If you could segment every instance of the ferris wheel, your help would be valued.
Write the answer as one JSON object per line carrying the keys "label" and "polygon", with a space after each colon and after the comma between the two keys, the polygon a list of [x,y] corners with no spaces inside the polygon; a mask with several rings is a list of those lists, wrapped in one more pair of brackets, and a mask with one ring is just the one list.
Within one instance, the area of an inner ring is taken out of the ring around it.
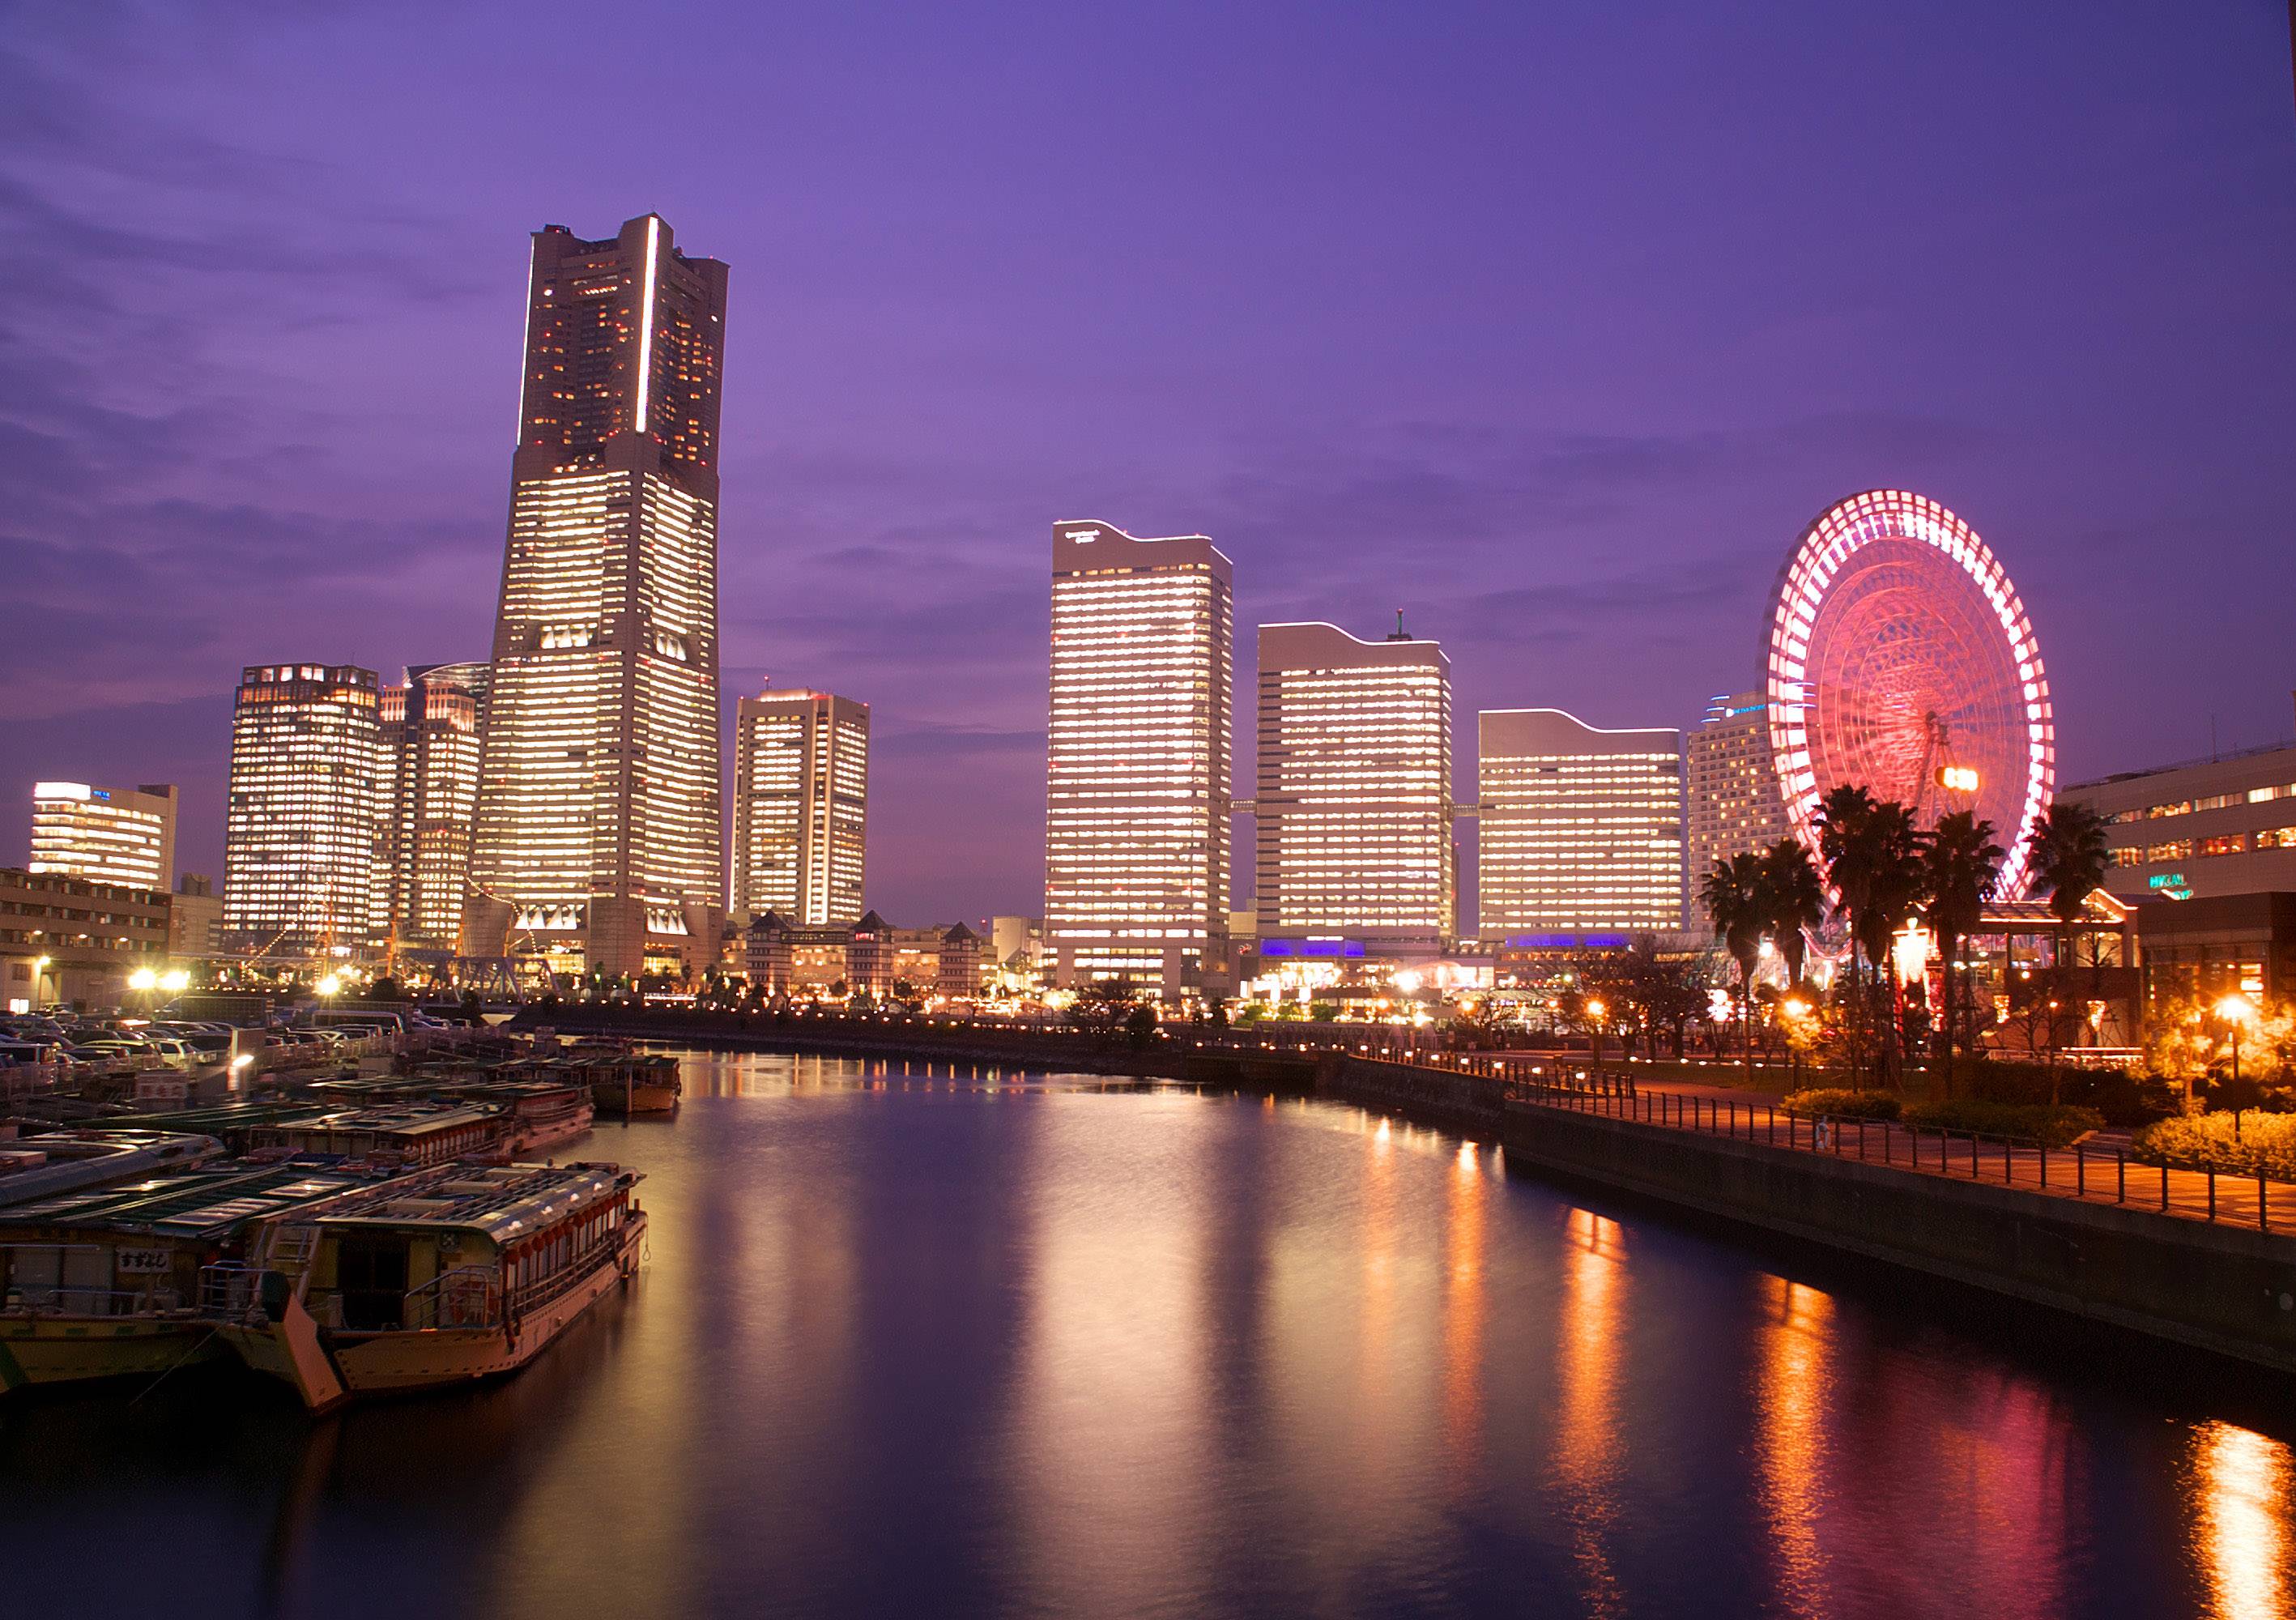
{"label": "ferris wheel", "polygon": [[2049,803],[2054,785],[2053,707],[2045,667],[2024,606],[1997,558],[1971,528],[1938,502],[1902,490],[1878,489],[1849,497],[1820,514],[1801,534],[1777,577],[1766,646],[1771,741],[1783,799],[1795,835],[1816,853],[1817,802],[1831,788],[1850,783],[1911,806],[1924,826],[1948,811],[1968,810],[1990,821],[2005,854],[1995,895],[2014,899],[2029,884],[2027,838]]}

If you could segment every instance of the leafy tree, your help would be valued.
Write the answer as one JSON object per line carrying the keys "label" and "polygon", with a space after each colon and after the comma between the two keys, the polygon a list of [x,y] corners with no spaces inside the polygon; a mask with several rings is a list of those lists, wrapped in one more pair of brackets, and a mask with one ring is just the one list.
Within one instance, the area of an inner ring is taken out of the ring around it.
{"label": "leafy tree", "polygon": [[2059,928],[2054,964],[2060,970],[2071,961],[2071,931],[2084,913],[2089,896],[2103,886],[2110,858],[2103,818],[2087,803],[2059,799],[2052,803],[2035,825],[2026,844],[2034,887],[2046,892],[2048,908]]}
{"label": "leafy tree", "polygon": [[1742,853],[1716,862],[1702,882],[1701,899],[1717,939],[1721,942],[1739,970],[1738,1018],[1742,1062],[1751,1076],[1751,1057],[1749,1032],[1749,1005],[1763,935],[1769,924],[1766,864],[1762,856]]}
{"label": "leafy tree", "polygon": [[[1849,923],[1852,943],[1852,986],[1862,984],[1861,963],[1876,970],[1888,959],[1891,937],[1916,909],[1922,897],[1923,835],[1916,826],[1910,808],[1893,801],[1875,800],[1864,786],[1842,784],[1821,797],[1817,819],[1821,855],[1827,863],[1828,876]],[[1872,999],[1862,994],[1855,998],[1862,1003]],[[1884,1026],[1894,1035],[1893,1020]]]}
{"label": "leafy tree", "polygon": [[1951,1097],[1952,1066],[1964,994],[1966,974],[1961,972],[1963,945],[1981,922],[1984,901],[1991,895],[2005,851],[1993,841],[1994,825],[1966,810],[1941,816],[1922,851],[1926,920],[1938,939],[1944,968],[1943,1042],[1945,1095]]}
{"label": "leafy tree", "polygon": [[1781,839],[1762,854],[1763,876],[1760,891],[1766,903],[1766,923],[1785,967],[1789,990],[1801,984],[1810,935],[1824,921],[1825,900],[1824,885],[1805,846],[1796,838]]}

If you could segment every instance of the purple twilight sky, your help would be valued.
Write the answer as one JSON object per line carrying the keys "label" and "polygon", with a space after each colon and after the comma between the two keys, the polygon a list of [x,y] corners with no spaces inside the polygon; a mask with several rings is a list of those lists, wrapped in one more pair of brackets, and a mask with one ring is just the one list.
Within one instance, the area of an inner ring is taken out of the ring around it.
{"label": "purple twilight sky", "polygon": [[731,268],[722,525],[726,699],[770,677],[850,693],[875,709],[870,900],[900,921],[1040,907],[1048,525],[1090,516],[1144,534],[1206,531],[1236,561],[1240,705],[1249,713],[1252,624],[1320,617],[1373,636],[1398,608],[1452,655],[1465,760],[1478,707],[1560,704],[1600,725],[1693,724],[1708,695],[1752,682],[1761,603],[1790,541],[1833,498],[1881,483],[1931,493],[1984,533],[2023,590],[2051,664],[2066,779],[2186,757],[2291,731],[2290,533],[2296,485],[2296,97],[2280,0],[2210,4],[1262,4],[121,6],[0,5],[0,862],[21,860],[34,778],[183,784],[182,866],[219,875],[230,687],[250,661],[349,661],[378,668],[486,655],[503,544],[528,232],[549,221],[598,237],[649,208]]}

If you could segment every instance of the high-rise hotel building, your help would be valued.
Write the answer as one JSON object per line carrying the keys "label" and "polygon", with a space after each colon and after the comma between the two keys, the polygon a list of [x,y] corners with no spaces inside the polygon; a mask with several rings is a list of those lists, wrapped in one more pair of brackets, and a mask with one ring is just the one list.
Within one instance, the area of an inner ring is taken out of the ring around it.
{"label": "high-rise hotel building", "polygon": [[1713,698],[1700,728],[1686,735],[1684,748],[1686,871],[1692,894],[1716,863],[1736,855],[1766,850],[1788,835],[1789,828],[1771,744],[1767,693],[1757,691]]}
{"label": "high-rise hotel building", "polygon": [[737,703],[732,904],[752,917],[771,911],[794,925],[832,925],[851,923],[864,914],[869,721],[868,705],[849,698],[808,690],[768,690]]}
{"label": "high-rise hotel building", "polygon": [[1226,971],[1229,897],[1233,655],[1231,562],[1202,536],[1142,539],[1103,522],[1078,522],[1054,525],[1045,925],[1060,985],[1117,977],[1170,997]]}
{"label": "high-rise hotel building", "polygon": [[480,695],[484,665],[448,664],[411,668],[405,684],[383,687],[379,702],[380,742],[377,798],[380,818],[373,934],[397,946],[439,950],[456,950],[468,885],[480,751]]}
{"label": "high-rise hotel building", "polygon": [[716,506],[726,266],[678,252],[668,225],[648,214],[626,222],[615,238],[586,242],[554,225],[534,235],[518,439],[481,766],[466,942],[473,954],[541,950],[564,969],[632,974],[714,958],[723,892],[718,713]]}
{"label": "high-rise hotel building", "polygon": [[292,957],[347,951],[367,943],[373,932],[378,859],[380,747],[378,678],[374,671],[350,666],[281,664],[246,667],[236,692],[226,826],[223,926],[226,948]]}
{"label": "high-rise hotel building", "polygon": [[147,891],[168,892],[173,887],[177,796],[174,785],[144,785],[133,790],[106,788],[85,783],[55,781],[35,783],[29,870]]}
{"label": "high-rise hotel building", "polygon": [[1561,710],[1483,711],[1479,716],[1480,832],[1480,927],[1484,937],[1521,944],[1563,944],[1586,933],[1674,932],[1685,926],[1681,733],[1667,728],[1611,730],[1590,727]]}
{"label": "high-rise hotel building", "polygon": [[1261,956],[1439,953],[1456,930],[1456,866],[1452,828],[1450,667],[1439,644],[1401,636],[1366,643],[1328,623],[1288,623],[1259,626],[1255,896]]}

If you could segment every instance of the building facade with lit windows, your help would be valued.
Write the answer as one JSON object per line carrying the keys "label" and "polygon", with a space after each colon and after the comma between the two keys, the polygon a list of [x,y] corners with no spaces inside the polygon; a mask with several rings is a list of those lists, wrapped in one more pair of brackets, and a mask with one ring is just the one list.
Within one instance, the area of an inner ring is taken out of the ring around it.
{"label": "building facade with lit windows", "polygon": [[1374,956],[1433,956],[1456,933],[1456,858],[1452,826],[1450,666],[1439,644],[1402,636],[1368,643],[1325,622],[1259,626],[1255,890],[1258,950],[1262,958],[1343,952],[1353,943]]}
{"label": "building facade with lit windows", "polygon": [[2296,891],[2296,744],[2279,744],[2147,771],[2126,773],[2067,786],[2061,796],[2087,804],[2104,818],[2112,862],[2105,886],[2131,903]]}
{"label": "building facade with lit windows", "polygon": [[733,907],[752,917],[771,910],[803,925],[849,924],[863,915],[865,864],[869,708],[856,700],[812,690],[768,690],[737,703],[733,883]]}
{"label": "building facade with lit windows", "polygon": [[381,772],[380,683],[374,671],[353,666],[275,664],[245,668],[235,697],[226,840],[223,940],[226,949],[288,957],[347,953],[372,941],[381,818],[378,794]]}
{"label": "building facade with lit windows", "polygon": [[1485,939],[1508,945],[1568,944],[1581,933],[1672,933],[1683,929],[1685,918],[1681,734],[1670,728],[1607,729],[1591,727],[1561,710],[1483,711],[1479,714],[1480,834],[1480,927]]}
{"label": "building facade with lit windows", "polygon": [[380,739],[377,798],[381,818],[373,933],[391,946],[440,950],[457,950],[468,885],[481,747],[479,696],[467,672],[484,665],[457,664],[411,667],[405,683],[382,687],[378,706]]}
{"label": "building facade with lit windows", "polygon": [[177,796],[174,785],[144,785],[132,790],[106,788],[85,783],[53,781],[35,784],[29,870],[144,890],[168,891],[173,885]]}
{"label": "building facade with lit windows", "polygon": [[139,968],[161,968],[168,950],[170,905],[168,892],[91,882],[61,874],[0,868],[0,1010],[21,1014],[60,1003],[101,1012],[128,1002],[130,976]]}
{"label": "building facade with lit windows", "polygon": [[1712,699],[1701,727],[1684,738],[1684,765],[1685,864],[1692,895],[1716,864],[1741,854],[1760,852],[1790,835],[1791,828],[1779,787],[1770,730],[1770,707],[1765,692],[1755,691]]}
{"label": "building facade with lit windows", "polygon": [[538,952],[562,970],[698,972],[715,954],[723,908],[717,604],[718,444],[727,267],[683,254],[657,215],[627,220],[615,238],[587,242],[554,225],[534,234],[509,527],[487,703],[465,943],[472,955]]}
{"label": "building facade with lit windows", "polygon": [[1078,522],[1054,525],[1045,925],[1059,985],[1119,977],[1169,998],[1219,982],[1226,973],[1230,876],[1233,669],[1232,564],[1204,536],[1138,539],[1103,522]]}

